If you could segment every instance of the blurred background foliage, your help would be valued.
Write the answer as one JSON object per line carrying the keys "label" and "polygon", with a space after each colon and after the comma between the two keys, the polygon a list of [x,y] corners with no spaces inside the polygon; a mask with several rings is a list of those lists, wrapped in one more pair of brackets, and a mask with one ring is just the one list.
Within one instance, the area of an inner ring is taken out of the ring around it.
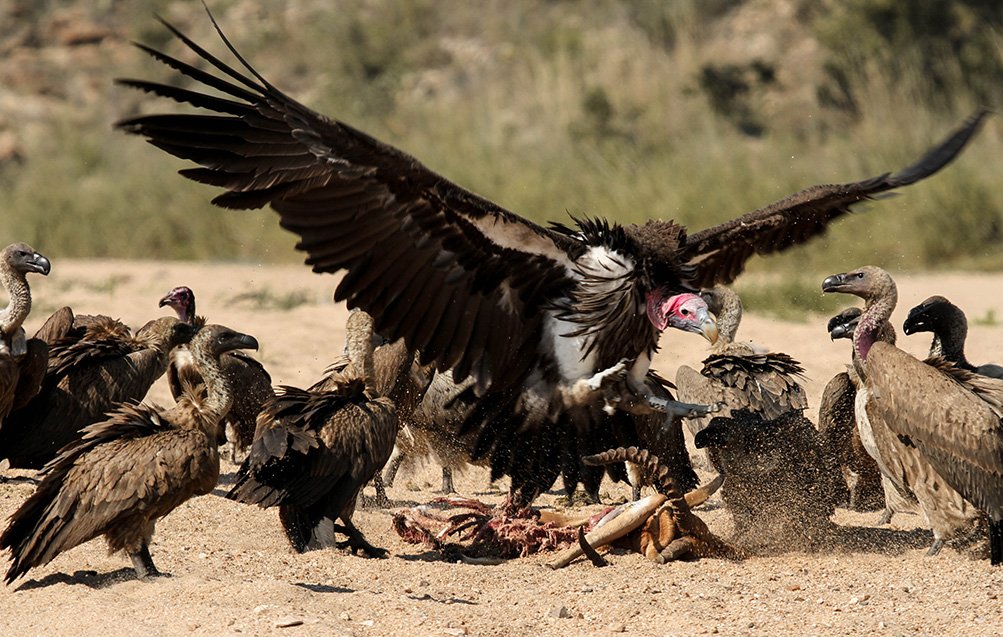
{"label": "blurred background foliage", "polygon": [[[991,0],[513,0],[474,3],[455,0],[286,0],[214,0],[208,4],[235,46],[269,81],[311,107],[403,148],[451,179],[535,221],[567,220],[567,214],[603,216],[626,224],[656,217],[681,221],[695,231],[759,207],[815,183],[854,181],[906,166],[978,107],[1003,104],[1003,3]],[[195,61],[153,16],[161,15],[224,59],[231,60],[197,0],[0,0],[0,232],[10,241],[25,240],[51,257],[115,257],[287,262],[302,259],[270,211],[228,212],[210,206],[213,190],[173,174],[185,164],[112,127],[120,118],[173,108],[169,103],[113,85],[114,77],[182,81],[127,43],[136,40]],[[801,299],[802,282],[869,262],[896,270],[1003,268],[1003,139],[997,115],[952,167],[892,198],[859,207],[823,238],[780,257],[753,260],[749,270],[783,278],[774,297]]]}

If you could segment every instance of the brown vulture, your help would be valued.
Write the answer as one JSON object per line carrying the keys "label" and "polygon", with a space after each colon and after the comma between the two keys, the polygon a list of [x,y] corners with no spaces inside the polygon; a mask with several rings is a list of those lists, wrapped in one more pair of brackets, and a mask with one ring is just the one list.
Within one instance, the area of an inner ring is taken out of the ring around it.
{"label": "brown vulture", "polygon": [[[702,293],[710,310],[716,316],[719,333],[717,341],[712,346],[711,355],[703,361],[703,367],[699,372],[687,366],[678,368],[675,382],[679,399],[689,403],[708,404],[723,401],[728,409],[746,409],[770,421],[789,411],[803,412],[807,407],[807,396],[801,384],[804,370],[800,363],[787,354],[767,351],[748,342],[736,342],[735,338],[743,313],[742,301],[733,290],[724,286],[717,286]],[[689,419],[688,424],[694,434],[708,424],[701,419]]]}
{"label": "brown vulture", "polygon": [[219,356],[235,349],[258,348],[254,338],[214,324],[200,329],[192,338],[190,326],[185,332],[191,337],[190,350],[204,380],[204,388],[188,385],[186,393],[173,408],[165,410],[145,404],[126,404],[83,431],[83,436],[63,449],[41,472],[42,479],[35,493],[11,516],[9,525],[0,538],[0,548],[10,548],[13,562],[5,577],[9,584],[32,568],[46,564],[61,553],[104,534],[111,552],[124,551],[130,556],[139,579],[158,574],[148,549],[156,521],[195,495],[209,494],[216,485],[220,474],[216,437],[222,415],[229,409],[231,399],[228,381],[220,369]]}
{"label": "brown vulture", "polygon": [[48,349],[44,342],[26,338],[22,325],[30,312],[32,304],[31,292],[25,275],[29,273],[49,274],[51,266],[48,260],[25,243],[17,243],[6,246],[0,253],[0,279],[8,296],[8,305],[0,311],[0,429],[9,413],[26,402],[38,392],[47,366]]}
{"label": "brown vulture", "polygon": [[[862,443],[856,422],[855,407],[856,396],[859,379],[852,365],[847,370],[836,374],[827,384],[823,391],[819,406],[818,429],[821,443],[841,468],[848,488],[848,507],[853,510],[872,510],[885,508],[881,473],[875,461],[867,452]],[[851,339],[862,310],[856,306],[845,310],[831,319],[827,325],[831,340]]]}
{"label": "brown vulture", "polygon": [[[399,419],[394,401],[382,394],[376,381],[373,350],[373,319],[362,310],[350,314],[346,327],[349,364],[341,370],[336,370],[307,390],[284,386],[267,402],[259,415],[255,439],[248,457],[241,466],[227,498],[267,508],[278,505],[280,521],[293,548],[298,552],[304,552],[316,538],[317,527],[326,519],[342,521],[333,528],[349,538],[340,547],[349,546],[354,554],[360,549],[372,557],[385,557],[387,552],[368,543],[351,521],[359,492],[385,465],[392,451],[398,430]],[[398,370],[384,370],[387,380],[409,370],[413,360],[401,339],[388,347],[398,348],[400,355],[386,357],[398,363]],[[393,389],[390,383],[384,383],[382,391]]]}
{"label": "brown vulture", "polygon": [[[597,375],[625,360],[625,383],[636,396],[650,397],[647,372],[677,293],[734,281],[751,255],[776,253],[821,234],[829,222],[847,213],[851,205],[929,176],[951,161],[975,133],[985,113],[980,111],[944,141],[903,171],[848,184],[815,186],[736,219],[693,234],[674,222],[657,220],[626,226],[600,219],[572,218],[572,225],[540,226],[440,176],[406,153],[306,107],[270,84],[223,41],[248,72],[236,71],[169,24],[164,24],[200,58],[199,66],[139,44],[140,48],[181,74],[165,83],[135,79],[118,80],[122,84],[205,110],[201,113],[143,115],[117,123],[125,131],[146,137],[155,147],[199,165],[182,171],[186,177],[225,189],[213,202],[225,208],[248,209],[271,205],[280,217],[280,225],[300,236],[298,246],[315,272],[344,272],[334,298],[372,314],[377,332],[391,341],[401,338],[440,371],[451,369],[457,382],[473,376],[476,402],[463,427],[478,434],[475,456],[490,458],[493,476],[510,475],[514,503],[526,503],[553,484],[562,471],[578,474],[581,456],[618,446],[595,442],[596,431],[609,438],[607,422],[590,417],[604,400]],[[652,402],[674,414],[706,413],[662,399]],[[181,85],[183,75],[203,86]]]}
{"label": "brown vulture", "polygon": [[191,327],[172,317],[163,317],[149,322],[134,334],[123,323],[106,316],[73,315],[69,308],[64,308],[52,316],[39,332],[42,339],[50,339],[47,371],[38,394],[22,407],[10,413],[0,429],[0,459],[7,458],[13,468],[39,469],[53,458],[63,446],[78,439],[83,428],[100,420],[119,403],[142,400],[156,380],[166,372],[171,348],[190,339]]}
{"label": "brown vulture", "polygon": [[920,332],[933,332],[933,338],[929,353],[930,357],[939,356],[961,368],[982,375],[997,378],[1003,378],[1003,366],[992,364],[976,366],[969,362],[965,354],[965,343],[968,331],[967,319],[963,311],[943,296],[933,296],[911,309],[903,325],[903,331],[907,336]]}
{"label": "brown vulture", "polygon": [[[876,461],[883,475],[886,504],[885,522],[890,513],[908,507],[908,493],[914,496],[920,512],[933,530],[935,541],[927,555],[937,555],[946,540],[971,526],[982,514],[969,502],[949,474],[942,474],[935,460],[910,438],[911,427],[904,421],[911,416],[894,412],[888,406],[906,400],[917,403],[911,414],[923,413],[924,405],[934,398],[915,390],[892,400],[892,395],[911,385],[908,376],[916,373],[889,359],[890,351],[895,353],[894,361],[911,357],[895,347],[894,329],[888,321],[897,303],[897,288],[890,274],[875,266],[865,266],[849,272],[830,276],[823,281],[822,290],[856,295],[864,300],[865,305],[853,334],[854,368],[859,379],[855,410],[862,443]],[[951,427],[960,431],[964,424],[958,421],[948,420],[941,423],[945,430]],[[876,376],[871,371],[876,365],[882,373]],[[943,431],[941,435],[952,436],[951,431]]]}
{"label": "brown vulture", "polygon": [[[226,353],[220,360],[224,374],[228,375],[233,394],[232,407],[224,416],[224,422],[231,430],[233,435],[231,460],[235,460],[239,454],[243,454],[253,441],[257,416],[265,400],[272,396],[271,377],[260,362],[243,352],[235,351]],[[172,349],[167,376],[172,396],[177,399],[182,395],[185,382],[197,386],[202,382],[190,353],[184,346]],[[206,319],[196,315],[196,302],[194,292],[187,287],[181,286],[173,289],[158,302],[160,307],[168,306],[175,310],[180,321],[197,326],[205,325]],[[225,440],[225,428],[221,428],[221,442]]]}

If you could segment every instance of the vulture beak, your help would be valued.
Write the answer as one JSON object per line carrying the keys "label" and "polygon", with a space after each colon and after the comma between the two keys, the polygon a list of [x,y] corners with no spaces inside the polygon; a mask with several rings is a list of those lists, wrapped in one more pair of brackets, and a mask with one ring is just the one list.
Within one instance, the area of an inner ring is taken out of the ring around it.
{"label": "vulture beak", "polygon": [[259,346],[258,341],[252,336],[245,334],[236,334],[233,340],[234,345],[233,349],[243,349],[258,350]]}
{"label": "vulture beak", "polygon": [[843,287],[845,286],[847,274],[845,273],[832,275],[824,279],[822,283],[822,289],[823,293],[834,292],[839,292],[843,291]]}
{"label": "vulture beak", "polygon": [[847,338],[853,332],[850,332],[849,327],[845,324],[838,324],[831,329],[829,333],[832,341],[843,338]]}
{"label": "vulture beak", "polygon": [[[717,325],[708,308],[706,301],[696,294],[684,293],[672,297],[665,301],[666,313],[664,317],[665,326],[701,335],[712,344],[716,343],[719,334]],[[650,302],[649,304],[649,318],[650,316]]]}
{"label": "vulture beak", "polygon": [[51,270],[51,265],[48,259],[39,253],[34,251],[27,262],[31,267],[34,272],[47,276]]}
{"label": "vulture beak", "polygon": [[922,313],[921,308],[914,308],[909,314],[903,325],[903,330],[904,334],[909,335],[923,331],[934,331],[931,326],[927,321],[927,317]]}

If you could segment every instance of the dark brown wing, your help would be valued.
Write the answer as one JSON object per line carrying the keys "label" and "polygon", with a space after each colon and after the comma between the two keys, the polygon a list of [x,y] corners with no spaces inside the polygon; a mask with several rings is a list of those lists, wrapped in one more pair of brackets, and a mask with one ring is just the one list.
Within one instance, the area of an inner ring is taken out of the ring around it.
{"label": "dark brown wing", "polygon": [[716,284],[732,283],[744,269],[745,262],[754,254],[764,255],[779,252],[823,233],[830,222],[848,212],[853,204],[872,198],[879,194],[914,183],[935,173],[956,157],[979,128],[988,111],[983,109],[976,112],[956,131],[912,165],[895,175],[889,173],[859,182],[837,185],[819,185],[807,188],[756,211],[688,236],[681,260],[699,268],[695,286],[708,289]]}
{"label": "dark brown wing", "polygon": [[44,381],[48,362],[48,345],[42,340],[37,337],[27,340],[27,352],[19,363],[19,375],[14,392],[12,410],[20,409],[38,394]]}
{"label": "dark brown wing", "polygon": [[254,78],[238,73],[167,24],[177,37],[222,75],[217,76],[146,47],[139,48],[197,82],[225,94],[220,97],[170,85],[138,80],[121,80],[123,84],[208,110],[211,114],[152,115],[119,122],[120,128],[147,137],[153,145],[203,167],[181,171],[188,178],[227,189],[213,203],[230,208],[255,208],[270,204],[281,216],[281,225],[302,237],[296,248],[308,253],[307,263],[317,272],[347,271],[334,297],[371,312],[376,319],[376,331],[392,341],[403,336],[412,349],[421,349],[424,362],[437,361],[439,369],[453,368],[459,379],[472,371],[482,385],[510,382],[525,373],[526,352],[535,352],[539,339],[537,329],[540,306],[562,295],[568,286],[569,251],[580,249],[574,239],[529,222],[439,176],[408,155],[342,123],[320,115],[278,91],[243,62]]}
{"label": "dark brown wing", "polygon": [[74,315],[70,307],[64,306],[52,314],[35,334],[35,338],[39,339],[49,344],[53,344],[58,340],[67,336],[74,324]]}
{"label": "dark brown wing", "polygon": [[43,471],[43,478],[36,491],[11,517],[10,524],[0,538],[0,547],[10,548],[14,559],[6,578],[9,583],[31,568],[48,562],[62,552],[112,530],[115,524],[132,518],[139,519],[162,516],[195,494],[210,491],[218,476],[218,460],[202,432],[178,430],[163,420],[155,409],[144,406],[125,406],[106,421],[88,427],[82,438],[62,451]]}
{"label": "dark brown wing", "polygon": [[363,392],[365,383],[358,381],[340,387],[334,391],[316,393],[284,386],[273,400],[269,400],[259,416],[259,425],[250,454],[238,472],[235,485],[227,498],[264,507],[285,504],[300,508],[322,506],[330,517],[337,518],[347,502],[385,464],[391,453],[397,430],[397,418],[388,399],[368,400]]}
{"label": "dark brown wing", "polygon": [[727,354],[713,355],[705,359],[701,374],[732,390],[728,406],[735,409],[743,408],[762,415],[765,420],[774,420],[787,411],[807,409],[807,400],[805,392],[799,381],[803,378],[804,370],[798,362],[783,353],[733,355]]}

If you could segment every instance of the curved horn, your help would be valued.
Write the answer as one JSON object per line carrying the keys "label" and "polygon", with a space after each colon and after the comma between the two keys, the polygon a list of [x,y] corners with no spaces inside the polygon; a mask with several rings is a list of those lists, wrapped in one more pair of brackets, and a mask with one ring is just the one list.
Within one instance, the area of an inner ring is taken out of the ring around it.
{"label": "curved horn", "polygon": [[[617,516],[586,534],[584,539],[591,548],[595,549],[610,543],[641,526],[667,498],[662,494],[653,494],[636,502],[628,504]],[[585,553],[580,546],[574,546],[560,553],[554,561],[548,565],[552,570],[561,568]]]}

